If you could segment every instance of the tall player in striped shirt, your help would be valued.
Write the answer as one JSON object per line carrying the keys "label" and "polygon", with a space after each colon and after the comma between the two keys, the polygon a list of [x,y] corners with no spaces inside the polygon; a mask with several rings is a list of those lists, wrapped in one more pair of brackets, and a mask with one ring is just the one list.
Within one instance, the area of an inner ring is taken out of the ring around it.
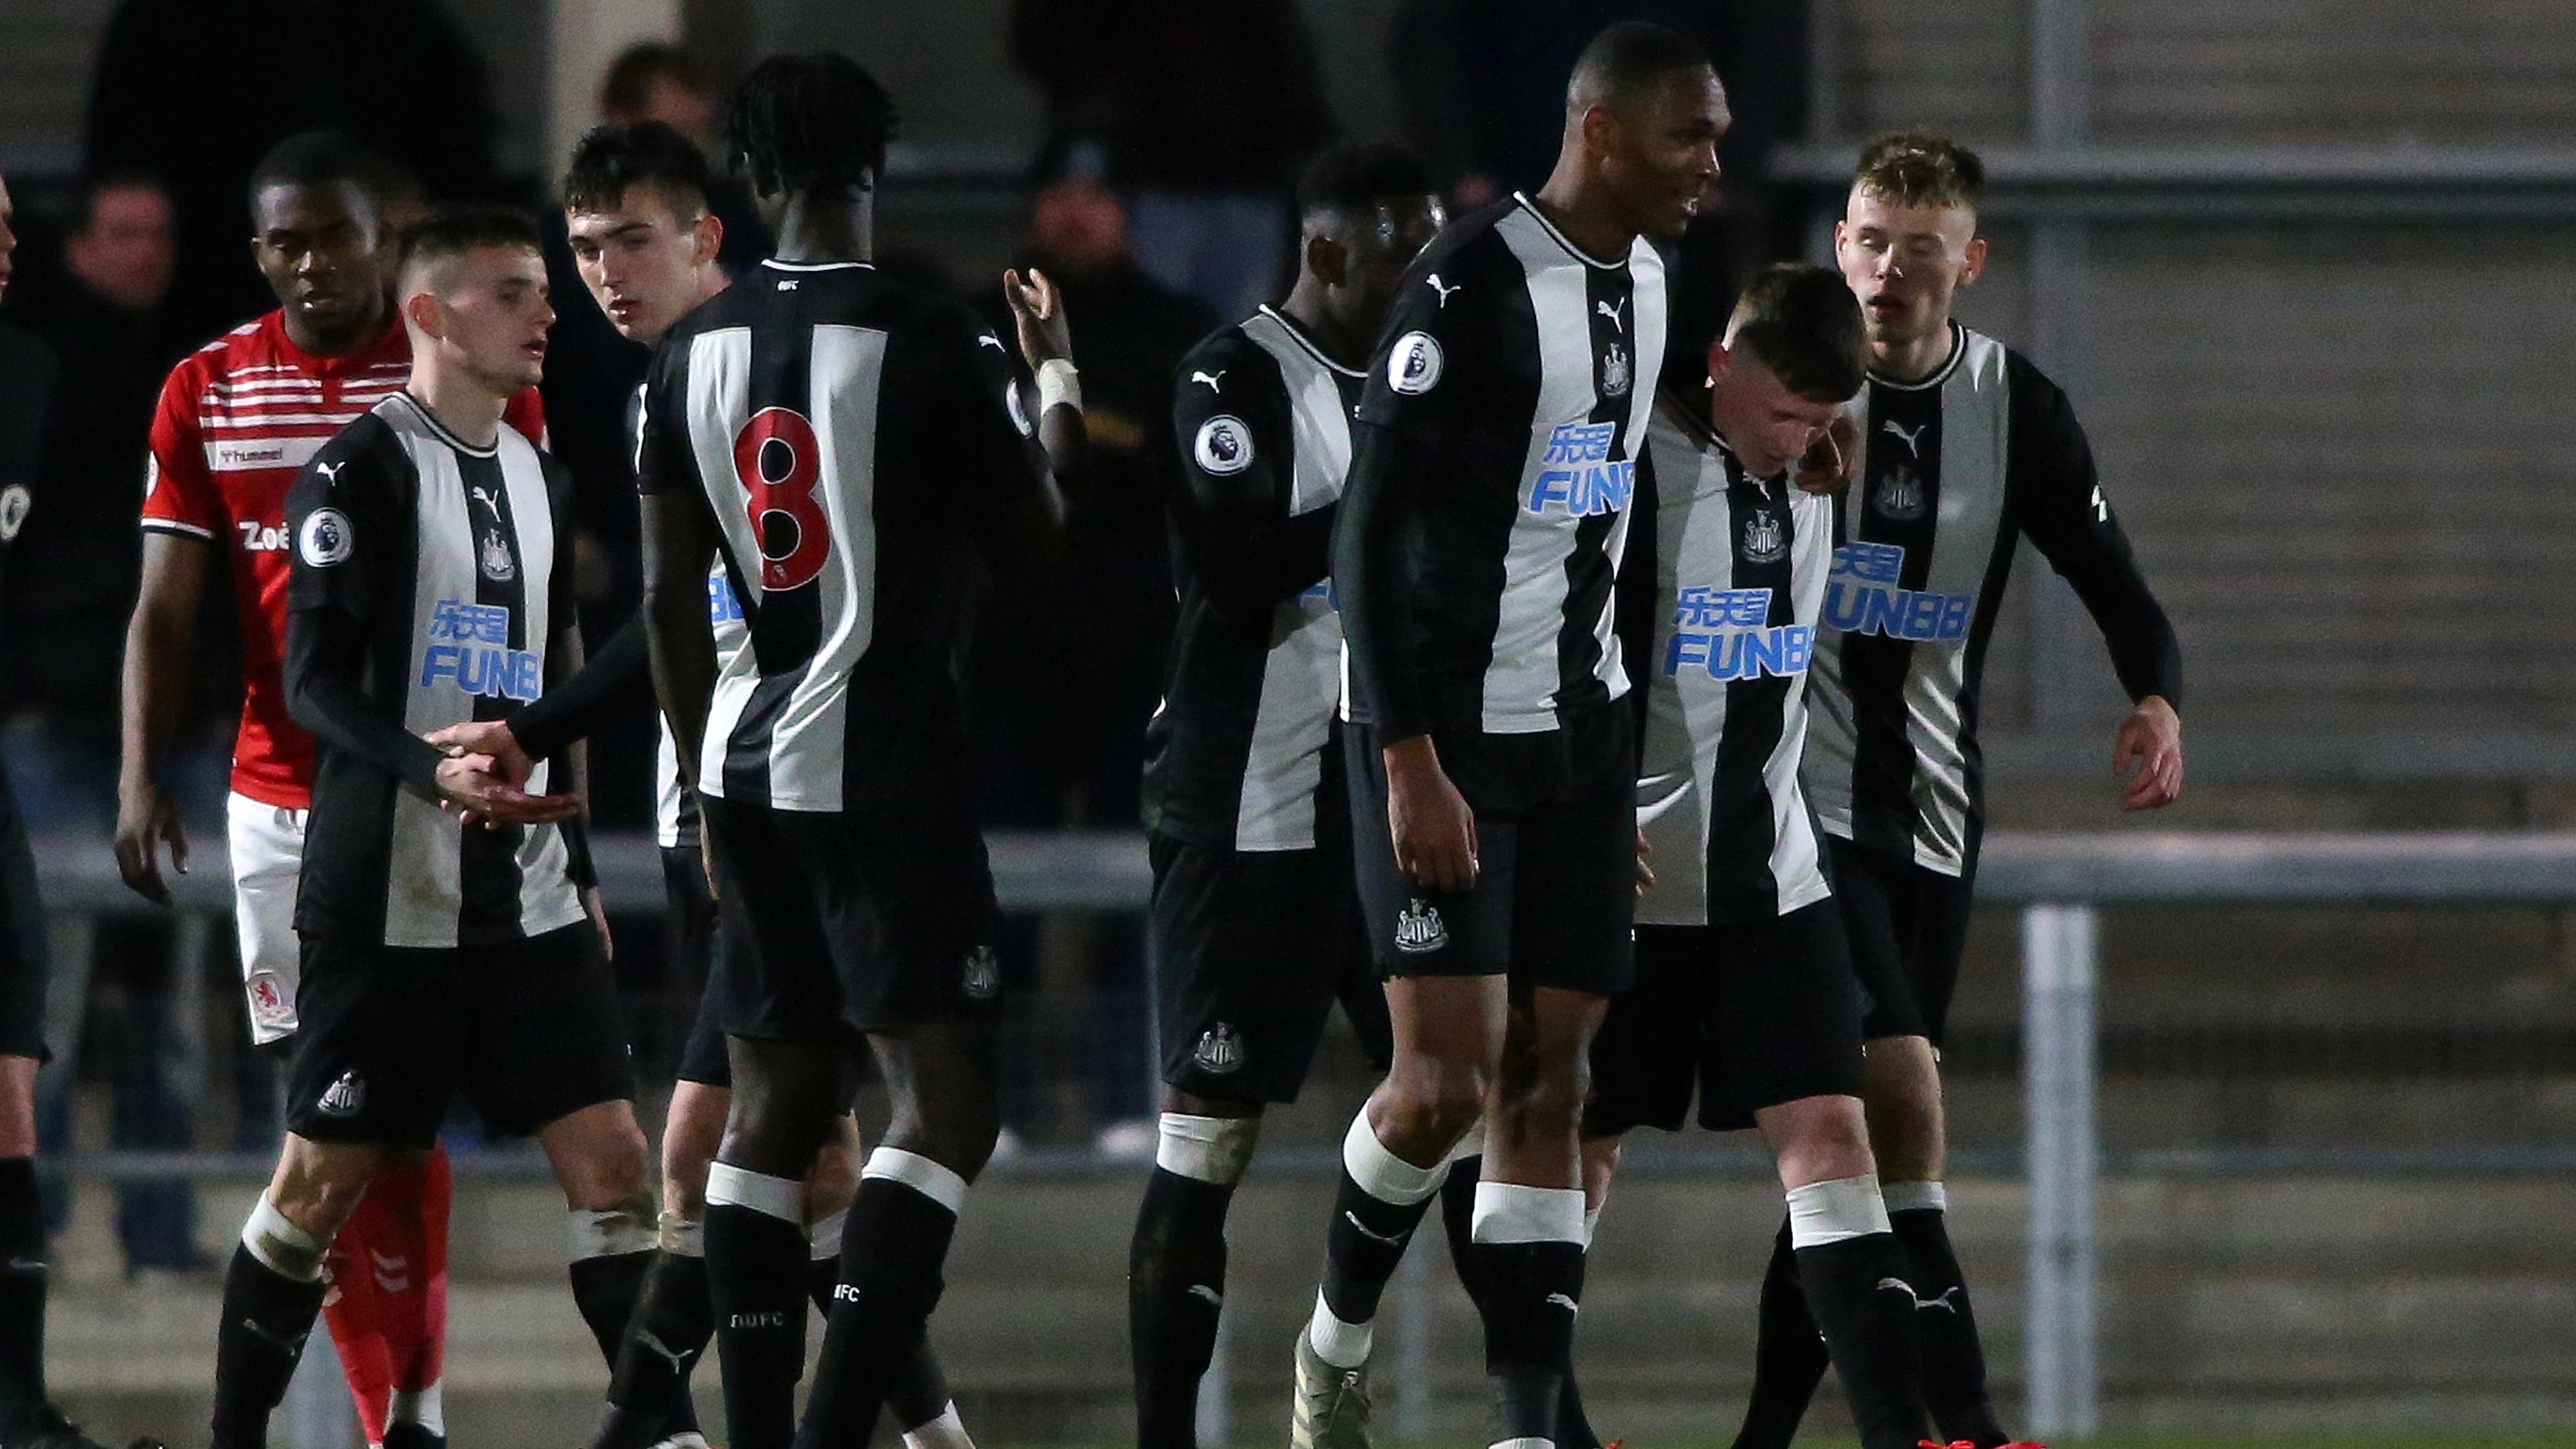
{"label": "tall player in striped shirt", "polygon": [[[1862,478],[1838,505],[1838,545],[1814,667],[1814,723],[1803,772],[1822,824],[1853,953],[1869,992],[1867,1100],[1888,1205],[1920,1300],[1926,1402],[1945,1438],[1991,1447],[2007,1439],[1989,1398],[1972,1305],[1946,1231],[1944,1114],[1937,1053],[1960,963],[1984,811],[1978,721],[1981,668],[2018,543],[2026,538],[2075,591],[2098,625],[2132,710],[2114,733],[2113,771],[2127,774],[2123,805],[2134,811],[2170,804],[2183,784],[2180,656],[2175,634],[2140,573],[2066,395],[2024,356],[1952,320],[1952,298],[1983,269],[1988,244],[1977,232],[1976,196],[1984,175],[1974,154],[1940,137],[1895,134],[1866,148],[1836,237],[1840,268],[1864,307],[1870,351]],[[1751,1449],[1787,1445],[1825,1363],[1784,1251],[1766,1281],[1755,1390],[1740,1444]]]}
{"label": "tall player in striped shirt", "polygon": [[[278,143],[251,177],[252,254],[281,307],[220,337],[177,365],[162,389],[146,464],[143,579],[127,642],[117,855],[127,885],[166,905],[159,850],[184,872],[188,842],[155,774],[185,714],[199,607],[210,571],[231,590],[243,669],[243,706],[233,757],[227,828],[238,944],[253,1044],[282,1051],[297,1028],[298,947],[292,920],[312,781],[313,737],[289,715],[281,680],[291,539],[285,527],[285,495],[299,468],[340,429],[403,388],[411,347],[391,302],[395,210],[412,184],[382,158],[342,135],[309,132]],[[339,1291],[326,1313],[369,1443],[416,1449],[443,1441],[441,1399],[449,1187],[444,1149],[388,1162],[340,1239]],[[535,392],[512,399],[509,421],[531,439],[544,433]]]}
{"label": "tall player in striped shirt", "polygon": [[[956,667],[977,534],[995,529],[1052,530],[1056,499],[1037,462],[1005,348],[957,306],[878,273],[870,261],[874,190],[894,118],[891,97],[846,56],[815,54],[764,60],[736,95],[728,131],[780,251],[749,278],[689,314],[664,338],[647,381],[640,465],[652,671],[715,863],[734,1100],[708,1184],[705,1240],[732,1443],[747,1449],[864,1444],[898,1365],[921,1343],[967,1186],[988,1160],[999,1121],[994,1053],[1000,991],[991,875],[972,813]],[[803,1428],[792,1417],[804,1356],[804,1178],[846,1104],[856,1033],[865,1035],[894,1104],[889,1138],[869,1156],[844,1232],[841,1275]],[[705,603],[706,573],[719,555],[746,617],[750,643],[719,667]]]}
{"label": "tall player in striped shirt", "polygon": [[1713,182],[1728,117],[1716,73],[1692,44],[1661,26],[1613,25],[1585,48],[1568,90],[1563,148],[1547,185],[1454,222],[1416,262],[1398,293],[1363,401],[1333,558],[1351,669],[1346,745],[1357,883],[1394,1023],[1394,1066],[1346,1137],[1319,1303],[1298,1341],[1292,1443],[1350,1449],[1366,1442],[1364,1373],[1380,1294],[1458,1145],[1481,1119],[1487,1132],[1467,1272],[1484,1319],[1497,1442],[1524,1449],[1553,1443],[1583,1277],[1586,1228],[1577,1139],[1590,1043],[1610,996],[1627,987],[1637,855],[1634,735],[1611,605],[1664,337],[1664,272],[1648,237],[1679,235]]}
{"label": "tall player in striped shirt", "polygon": [[504,718],[578,671],[568,476],[504,420],[508,399],[539,380],[552,316],[536,231],[523,214],[482,206],[437,214],[407,233],[395,291],[414,352],[407,383],[316,451],[289,490],[285,524],[292,546],[285,687],[292,716],[317,736],[308,839],[294,910],[303,966],[284,1151],[227,1271],[218,1337],[213,1444],[222,1449],[259,1446],[325,1291],[324,1254],[387,1155],[427,1148],[460,1090],[494,1131],[539,1139],[569,1209],[574,1303],[612,1361],[653,1252],[645,1141],[634,1119],[628,1039],[602,943],[575,885],[578,799],[562,758],[538,765],[523,791],[496,775],[492,757],[441,750],[423,736],[464,721]]}
{"label": "tall player in striped shirt", "polygon": [[1682,1131],[1693,1113],[1710,1130],[1760,1129],[1786,1192],[1796,1266],[1848,1393],[1865,1449],[1914,1449],[1927,1429],[1915,1376],[1916,1305],[1879,1190],[1862,1107],[1862,992],[1823,866],[1819,833],[1799,782],[1809,669],[1833,547],[1833,501],[1798,486],[1809,464],[1840,482],[1831,432],[1863,378],[1860,308],[1830,268],[1782,264],[1751,280],[1707,366],[1667,363],[1685,378],[1664,388],[1650,432],[1652,507],[1641,507],[1635,547],[1650,549],[1623,578],[1623,618],[1645,678],[1638,816],[1657,870],[1638,907],[1637,985],[1614,1002],[1594,1048],[1586,1155],[1597,1209],[1623,1134],[1638,1127]]}

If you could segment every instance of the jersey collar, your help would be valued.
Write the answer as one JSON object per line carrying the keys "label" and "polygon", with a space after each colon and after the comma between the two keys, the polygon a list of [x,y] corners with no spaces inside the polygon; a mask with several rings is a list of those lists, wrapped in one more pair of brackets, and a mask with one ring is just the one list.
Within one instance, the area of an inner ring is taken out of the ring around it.
{"label": "jersey collar", "polygon": [[1867,376],[1871,385],[1898,391],[1923,391],[1937,388],[1946,382],[1959,365],[1965,353],[1965,328],[1954,319],[1950,323],[1951,347],[1943,363],[1924,379],[1908,382],[1889,378],[1873,370]]}
{"label": "jersey collar", "polygon": [[1577,245],[1552,222],[1526,192],[1514,191],[1513,196],[1516,203],[1534,219],[1558,245],[1574,258],[1593,268],[1604,270],[1620,270],[1628,264],[1626,256],[1613,260],[1605,260],[1594,256]]}
{"label": "jersey collar", "polygon": [[452,431],[415,397],[406,390],[394,394],[395,399],[405,406],[445,445],[460,453],[480,458],[495,457],[500,449],[498,436],[492,445],[479,447],[468,442]]}
{"label": "jersey collar", "polygon": [[1351,378],[1366,378],[1366,370],[1348,367],[1330,357],[1300,325],[1282,311],[1265,302],[1258,307],[1258,314],[1266,316],[1278,324],[1298,345],[1318,362],[1332,371]]}

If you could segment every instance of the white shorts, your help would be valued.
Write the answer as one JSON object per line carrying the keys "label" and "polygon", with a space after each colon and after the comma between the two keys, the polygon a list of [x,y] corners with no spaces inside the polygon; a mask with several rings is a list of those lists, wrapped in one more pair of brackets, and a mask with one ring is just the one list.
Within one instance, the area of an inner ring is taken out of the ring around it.
{"label": "white shorts", "polygon": [[254,1045],[265,1045],[284,1039],[298,1029],[296,995],[301,947],[293,924],[308,811],[273,805],[235,793],[228,798],[228,844],[235,888],[238,945],[248,1002],[250,1030]]}

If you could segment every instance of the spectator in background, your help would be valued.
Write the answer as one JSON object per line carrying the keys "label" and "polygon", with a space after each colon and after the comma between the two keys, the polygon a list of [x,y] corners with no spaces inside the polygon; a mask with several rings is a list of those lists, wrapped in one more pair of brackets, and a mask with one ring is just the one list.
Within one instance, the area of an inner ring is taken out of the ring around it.
{"label": "spectator in background", "polygon": [[[1107,152],[1096,142],[1076,140],[1049,148],[1030,207],[1030,236],[1022,263],[1053,278],[1063,298],[1081,368],[1090,456],[1078,475],[1063,480],[1068,497],[1067,538],[1049,578],[996,579],[986,623],[976,633],[977,727],[987,740],[987,821],[998,826],[1133,828],[1138,818],[1144,724],[1159,694],[1161,652],[1175,610],[1161,514],[1171,449],[1164,437],[1171,369],[1216,319],[1203,305],[1147,276],[1130,250],[1125,209],[1106,183]],[[1013,324],[999,294],[977,300],[990,323],[1006,332]]]}
{"label": "spectator in background", "polygon": [[669,42],[649,41],[631,46],[616,58],[605,73],[600,90],[601,119],[608,124],[626,126],[654,122],[669,126],[710,158],[709,208],[725,228],[719,259],[736,278],[774,250],[774,241],[752,204],[747,185],[722,163],[717,144],[718,88],[703,66],[685,49]]}
{"label": "spectator in background", "polygon": [[53,349],[60,371],[48,419],[47,442],[16,559],[0,601],[17,652],[8,692],[9,710],[40,713],[42,761],[14,762],[32,815],[56,825],[76,823],[102,829],[113,821],[119,660],[125,623],[139,580],[140,547],[135,524],[147,438],[160,380],[179,354],[160,314],[175,270],[171,203],[159,181],[139,173],[110,173],[87,184],[64,250],[67,275],[50,292],[33,298],[20,319]]}
{"label": "spectator in background", "polygon": [[1296,0],[1013,0],[1010,36],[1015,63],[1045,91],[1056,128],[1104,134],[1112,140],[1118,174],[1129,193],[1132,246],[1139,266],[1164,285],[1196,297],[1217,315],[1235,317],[1282,292],[1292,270],[1289,190],[1299,166],[1333,137],[1317,63]]}
{"label": "spectator in background", "polygon": [[92,82],[86,125],[86,168],[95,176],[138,169],[164,178],[174,204],[177,254],[170,318],[182,337],[196,342],[273,305],[243,245],[251,230],[244,197],[252,166],[277,140],[301,131],[338,128],[376,145],[415,170],[435,198],[477,193],[491,185],[497,129],[485,64],[436,0],[382,0],[337,4],[308,0],[121,0],[107,26]]}
{"label": "spectator in background", "polygon": [[[102,175],[85,184],[64,248],[65,273],[51,290],[33,297],[23,319],[51,348],[59,365],[40,466],[1,595],[5,636],[17,646],[8,705],[24,717],[9,739],[10,772],[37,829],[106,829],[114,820],[119,665],[125,622],[139,582],[140,544],[136,523],[150,423],[162,376],[179,354],[161,315],[175,269],[171,203],[157,179],[131,172]],[[51,1154],[71,1147],[74,1086],[93,971],[123,980],[110,1038],[116,1060],[111,1146],[136,1149],[194,1148],[192,1099],[203,1088],[202,960],[173,958],[166,922],[103,922],[65,917],[52,922],[54,970],[46,1032],[58,1051],[38,1079],[37,1118],[41,1144]],[[117,1228],[130,1272],[201,1267],[194,1239],[195,1199],[185,1178],[120,1183]],[[69,1180],[44,1173],[47,1226],[59,1233],[71,1209]],[[220,766],[207,759],[193,813],[209,816],[220,797]]]}

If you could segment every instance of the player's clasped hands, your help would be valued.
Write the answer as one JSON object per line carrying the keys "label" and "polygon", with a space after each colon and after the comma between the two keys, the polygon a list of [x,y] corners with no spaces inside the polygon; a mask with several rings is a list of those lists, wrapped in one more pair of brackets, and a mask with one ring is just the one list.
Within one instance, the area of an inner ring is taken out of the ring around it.
{"label": "player's clasped hands", "polygon": [[576,817],[581,806],[574,794],[533,795],[520,788],[533,772],[534,762],[521,750],[503,722],[472,722],[431,732],[424,737],[447,755],[436,771],[442,806],[490,829],[505,824],[559,823]]}

